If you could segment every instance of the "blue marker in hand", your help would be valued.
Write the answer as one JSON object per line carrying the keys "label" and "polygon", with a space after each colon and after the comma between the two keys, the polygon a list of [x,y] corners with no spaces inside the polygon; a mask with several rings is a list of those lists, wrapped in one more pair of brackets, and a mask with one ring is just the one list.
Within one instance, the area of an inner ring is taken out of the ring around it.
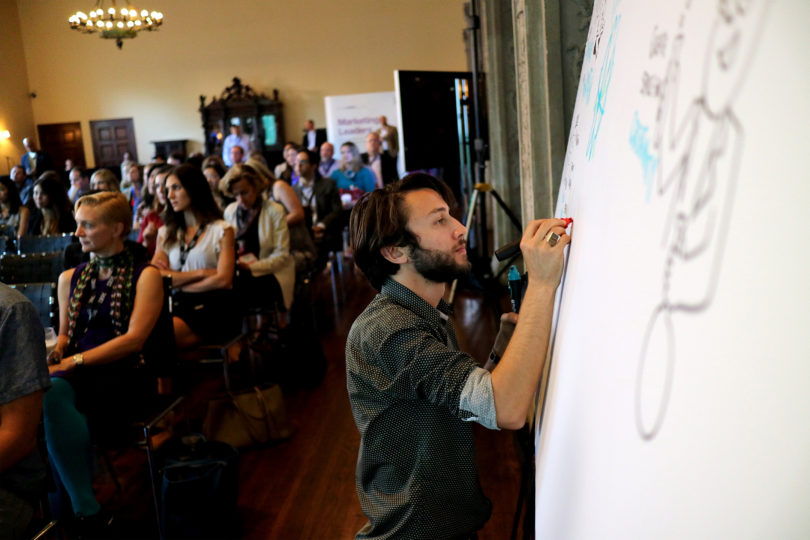
{"label": "blue marker in hand", "polygon": [[510,268],[508,275],[508,282],[513,310],[515,313],[519,312],[523,289],[523,280],[516,266],[512,265]]}

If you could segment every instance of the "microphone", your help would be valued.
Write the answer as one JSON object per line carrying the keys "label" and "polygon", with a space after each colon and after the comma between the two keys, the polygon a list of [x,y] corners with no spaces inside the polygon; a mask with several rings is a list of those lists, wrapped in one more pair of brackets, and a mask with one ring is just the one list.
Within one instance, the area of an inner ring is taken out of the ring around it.
{"label": "microphone", "polygon": [[520,252],[520,239],[509,243],[496,250],[494,254],[496,258],[499,262],[509,259],[516,255]]}

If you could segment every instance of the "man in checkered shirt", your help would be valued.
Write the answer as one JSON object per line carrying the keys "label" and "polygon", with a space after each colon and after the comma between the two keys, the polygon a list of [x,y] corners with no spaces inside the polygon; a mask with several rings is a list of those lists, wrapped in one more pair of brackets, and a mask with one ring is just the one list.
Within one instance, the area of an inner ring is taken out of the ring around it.
{"label": "man in checkered shirt", "polygon": [[[533,394],[539,382],[549,339],[555,291],[562,271],[564,246],[570,241],[563,220],[538,220],[529,224],[520,243],[529,279],[518,324],[516,314],[503,316],[501,332],[515,329],[506,351],[492,351],[502,360],[490,371],[482,368],[471,356],[459,350],[448,306],[443,300],[446,284],[470,271],[465,248],[466,228],[449,214],[453,196],[444,182],[419,172],[366,195],[352,210],[350,231],[356,262],[379,293],[352,325],[346,347],[347,385],[354,418],[362,438],[355,477],[361,506],[369,521],[358,533],[356,539],[472,539],[490,516],[491,504],[481,490],[476,468],[471,420],[491,429],[518,429],[524,425]],[[554,245],[546,237],[559,237]]]}

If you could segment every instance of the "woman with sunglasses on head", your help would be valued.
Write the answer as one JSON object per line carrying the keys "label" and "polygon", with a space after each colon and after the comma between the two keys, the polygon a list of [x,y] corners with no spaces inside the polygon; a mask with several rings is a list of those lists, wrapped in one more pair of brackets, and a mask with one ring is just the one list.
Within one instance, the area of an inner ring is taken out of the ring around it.
{"label": "woman with sunglasses on head", "polygon": [[147,263],[138,263],[123,243],[131,227],[131,209],[123,193],[101,192],[80,197],[76,204],[77,227],[75,233],[84,252],[94,255],[90,261],[62,273],[59,278],[58,291],[60,328],[56,347],[48,357],[52,386],[45,396],[43,404],[43,422],[48,450],[59,484],[64,487],[81,531],[89,534],[94,527],[103,527],[109,518],[100,513],[101,508],[93,493],[93,472],[89,459],[91,437],[108,436],[118,427],[129,426],[134,406],[147,390],[147,381],[137,368],[139,356],[159,317],[163,303],[163,289],[159,272]]}
{"label": "woman with sunglasses on head", "polygon": [[163,215],[164,226],[159,229],[156,248],[152,263],[159,268],[164,276],[170,276],[176,293],[173,297],[174,327],[178,348],[190,348],[205,341],[220,342],[231,338],[239,331],[240,323],[234,308],[232,289],[235,264],[234,233],[232,225],[223,220],[205,177],[199,168],[185,164],[172,169],[166,179],[167,205]]}
{"label": "woman with sunglasses on head", "polygon": [[295,280],[295,262],[290,253],[290,240],[284,207],[277,203],[264,197],[265,180],[257,170],[246,164],[234,164],[224,178],[225,194],[235,199],[225,210],[225,219],[236,228],[237,259],[237,291],[242,309],[277,307],[284,311],[292,306]]}

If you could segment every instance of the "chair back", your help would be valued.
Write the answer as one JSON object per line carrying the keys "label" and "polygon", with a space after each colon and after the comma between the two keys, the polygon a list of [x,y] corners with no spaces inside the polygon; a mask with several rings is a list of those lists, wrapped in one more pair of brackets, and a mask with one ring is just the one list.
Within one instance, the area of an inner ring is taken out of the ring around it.
{"label": "chair back", "polygon": [[69,234],[64,234],[60,235],[47,235],[41,236],[27,235],[20,238],[18,249],[20,254],[54,252],[56,251],[63,252],[67,246],[73,242],[73,235]]}
{"label": "chair back", "polygon": [[171,277],[165,276],[163,282],[164,297],[160,316],[144,346],[141,353],[143,367],[145,367],[149,376],[173,376],[178,363],[178,358],[172,316],[170,309],[171,295]]}
{"label": "chair back", "polygon": [[60,274],[64,269],[64,254],[61,252],[35,253],[18,255],[6,253],[0,257],[0,281],[7,284],[18,283],[53,282],[57,282]]}
{"label": "chair back", "polygon": [[0,254],[5,253],[16,253],[17,248],[16,243],[17,229],[11,225],[0,225]]}
{"label": "chair back", "polygon": [[58,329],[58,313],[56,297],[56,282],[38,282],[36,283],[20,283],[9,286],[17,290],[33,303],[39,315],[40,321],[44,328],[53,327]]}

